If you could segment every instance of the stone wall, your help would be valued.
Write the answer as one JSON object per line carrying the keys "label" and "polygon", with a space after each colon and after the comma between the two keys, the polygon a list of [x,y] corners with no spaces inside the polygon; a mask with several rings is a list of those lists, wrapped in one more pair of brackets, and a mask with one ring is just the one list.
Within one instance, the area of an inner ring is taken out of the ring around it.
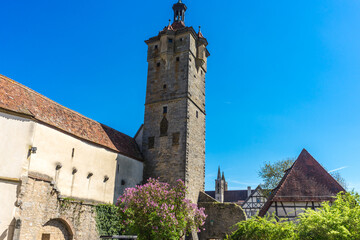
{"label": "stone wall", "polygon": [[242,208],[236,204],[230,203],[222,203],[218,202],[214,199],[202,192],[201,192],[199,198],[199,202],[197,206],[205,208],[206,215],[208,215],[204,226],[205,230],[199,234],[199,239],[202,240],[214,239],[218,240],[223,240],[226,236],[226,234],[230,235],[234,231],[237,229],[233,226],[237,223],[241,221],[246,220],[246,216]]}
{"label": "stone wall", "polygon": [[38,240],[50,238],[51,239],[68,240],[80,240],[99,239],[96,227],[94,203],[86,202],[78,200],[62,197],[55,187],[52,183],[52,179],[47,176],[31,173],[28,178],[23,178],[20,193],[21,206],[20,207],[20,217],[21,223],[19,240]]}

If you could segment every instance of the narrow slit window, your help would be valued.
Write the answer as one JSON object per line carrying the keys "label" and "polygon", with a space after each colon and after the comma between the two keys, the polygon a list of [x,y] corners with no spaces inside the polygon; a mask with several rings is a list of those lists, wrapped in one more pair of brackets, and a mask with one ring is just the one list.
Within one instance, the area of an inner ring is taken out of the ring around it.
{"label": "narrow slit window", "polygon": [[198,118],[198,111],[196,111],[196,118]]}
{"label": "narrow slit window", "polygon": [[157,67],[160,67],[160,62],[158,62],[157,65]]}
{"label": "narrow slit window", "polygon": [[177,56],[176,61],[178,61],[179,63],[180,59],[179,56],[178,58]]}
{"label": "narrow slit window", "polygon": [[167,87],[167,85],[165,83],[163,86],[163,89],[166,89]]}
{"label": "narrow slit window", "polygon": [[164,106],[163,109],[163,114],[166,114],[168,109],[167,110],[167,106]]}
{"label": "narrow slit window", "polygon": [[154,142],[155,138],[153,137],[149,137],[148,140],[148,149],[153,149],[154,147]]}

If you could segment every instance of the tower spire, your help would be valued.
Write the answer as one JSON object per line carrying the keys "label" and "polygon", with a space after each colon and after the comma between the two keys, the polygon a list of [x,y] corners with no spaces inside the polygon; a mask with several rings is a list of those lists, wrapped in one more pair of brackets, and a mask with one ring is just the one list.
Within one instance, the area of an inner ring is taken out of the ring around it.
{"label": "tower spire", "polygon": [[217,179],[220,179],[221,178],[220,165],[218,168],[218,172]]}
{"label": "tower spire", "polygon": [[222,180],[225,180],[224,172],[222,172]]}
{"label": "tower spire", "polygon": [[184,23],[185,19],[185,13],[187,9],[186,5],[180,0],[178,0],[178,2],[177,3],[173,5],[174,15],[174,22],[180,22]]}

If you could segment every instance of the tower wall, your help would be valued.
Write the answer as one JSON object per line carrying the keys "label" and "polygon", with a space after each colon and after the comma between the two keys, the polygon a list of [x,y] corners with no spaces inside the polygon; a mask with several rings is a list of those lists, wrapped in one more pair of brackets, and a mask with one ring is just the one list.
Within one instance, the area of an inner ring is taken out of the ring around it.
{"label": "tower wall", "polygon": [[[205,91],[206,53],[205,43],[200,41],[198,36],[192,28],[184,27],[180,31],[164,30],[157,36],[146,41],[148,45],[148,74],[143,139],[143,153],[145,160],[144,178],[154,177],[171,184],[175,183],[177,179],[182,179],[190,191],[187,197],[196,203],[199,191],[204,191],[205,163]],[[166,135],[163,130],[167,127]]]}

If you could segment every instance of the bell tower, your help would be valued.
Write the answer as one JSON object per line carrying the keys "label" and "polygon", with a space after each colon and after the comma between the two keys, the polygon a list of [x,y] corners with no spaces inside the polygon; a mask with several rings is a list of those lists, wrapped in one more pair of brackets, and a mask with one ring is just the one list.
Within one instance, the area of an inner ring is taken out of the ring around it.
{"label": "bell tower", "polygon": [[196,32],[193,28],[185,25],[185,13],[187,9],[186,5],[180,0],[173,5],[174,15],[174,20],[154,37],[145,41],[148,46],[147,58],[148,70],[144,121],[142,150],[145,161],[144,176],[145,180],[150,177],[156,178],[173,185],[177,179],[183,179],[190,193],[186,196],[194,202],[197,202],[199,191],[204,191],[205,163],[205,75],[207,71],[207,58],[210,54],[206,48],[208,43],[200,31]]}

